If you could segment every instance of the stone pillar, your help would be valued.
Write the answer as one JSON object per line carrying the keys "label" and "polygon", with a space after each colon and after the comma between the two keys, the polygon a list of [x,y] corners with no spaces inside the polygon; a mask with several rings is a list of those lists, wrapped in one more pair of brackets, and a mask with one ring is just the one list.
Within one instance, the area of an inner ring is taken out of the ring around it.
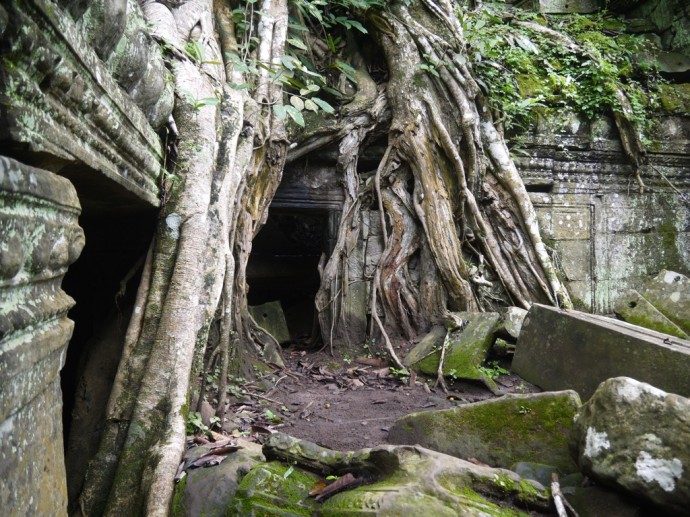
{"label": "stone pillar", "polygon": [[62,419],[62,400],[59,372],[63,365],[67,346],[72,334],[73,324],[66,316],[74,301],[61,290],[61,283],[69,265],[77,259],[84,245],[84,234],[77,221],[80,207],[76,192],[70,182],[47,171],[27,166],[0,155],[0,506],[3,515],[67,515],[67,497],[63,448]]}

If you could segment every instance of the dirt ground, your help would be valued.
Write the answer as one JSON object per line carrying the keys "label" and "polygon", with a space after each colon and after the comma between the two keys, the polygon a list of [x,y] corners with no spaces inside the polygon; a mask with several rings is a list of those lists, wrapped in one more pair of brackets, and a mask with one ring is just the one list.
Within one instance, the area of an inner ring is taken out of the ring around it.
{"label": "dirt ground", "polygon": [[[294,348],[284,349],[285,368],[276,370],[251,383],[240,381],[230,389],[235,394],[231,398],[223,428],[223,434],[244,435],[276,430],[337,450],[353,450],[387,443],[388,430],[397,419],[412,412],[443,409],[497,397],[481,384],[461,381],[449,382],[447,395],[440,387],[434,388],[436,378],[396,375],[378,359],[364,357],[337,359],[325,351],[312,353]],[[514,374],[499,375],[495,380],[503,393],[523,393],[540,391]],[[503,360],[500,366],[509,367]]]}

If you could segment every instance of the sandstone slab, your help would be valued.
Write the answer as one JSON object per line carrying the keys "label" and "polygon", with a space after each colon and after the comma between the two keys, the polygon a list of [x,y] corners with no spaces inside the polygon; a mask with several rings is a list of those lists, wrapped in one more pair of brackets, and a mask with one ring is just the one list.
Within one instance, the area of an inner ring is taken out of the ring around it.
{"label": "sandstone slab", "polygon": [[664,270],[645,284],[639,292],[663,314],[672,321],[686,333],[690,334],[690,278],[680,273]]}
{"label": "sandstone slab", "polygon": [[618,317],[629,323],[684,339],[688,340],[688,335],[658,310],[637,291],[631,289],[625,292],[618,301],[614,307],[614,311]]}
{"label": "sandstone slab", "polygon": [[549,464],[564,473],[576,472],[577,468],[569,454],[568,447],[573,419],[580,406],[580,397],[573,391],[550,393],[510,395],[497,399],[459,406],[453,409],[413,413],[398,420],[390,429],[389,442],[401,444],[417,444],[430,449],[464,459],[474,458],[491,466],[508,468],[520,462]]}
{"label": "sandstone slab", "polygon": [[575,389],[583,399],[589,398],[601,382],[611,377],[626,376],[655,385],[667,391],[685,396],[690,395],[690,383],[687,376],[690,371],[690,342],[609,318],[534,304],[525,320],[516,348],[512,370],[529,382],[537,385],[546,390]]}

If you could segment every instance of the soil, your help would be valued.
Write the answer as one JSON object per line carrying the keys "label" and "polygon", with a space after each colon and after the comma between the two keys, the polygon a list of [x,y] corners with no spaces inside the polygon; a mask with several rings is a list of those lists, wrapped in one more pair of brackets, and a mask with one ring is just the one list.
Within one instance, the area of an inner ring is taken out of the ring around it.
{"label": "soil", "polygon": [[[305,439],[335,450],[355,450],[387,443],[388,431],[392,424],[401,417],[414,412],[444,409],[497,397],[481,384],[448,380],[448,393],[435,386],[436,378],[399,375],[378,359],[365,357],[351,359],[335,358],[324,351],[313,353],[289,347],[283,351],[286,366],[251,383],[240,381],[231,388],[236,396],[231,398],[223,428],[224,434],[245,435],[278,430],[295,437]],[[523,393],[540,391],[514,374],[499,375],[495,380],[503,393]],[[500,366],[509,367],[509,363],[503,360]]]}

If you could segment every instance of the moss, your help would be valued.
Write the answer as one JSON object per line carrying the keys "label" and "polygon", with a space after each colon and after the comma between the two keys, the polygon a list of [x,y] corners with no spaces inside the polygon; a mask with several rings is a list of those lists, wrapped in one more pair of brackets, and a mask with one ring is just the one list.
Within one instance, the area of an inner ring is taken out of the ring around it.
{"label": "moss", "polygon": [[233,502],[226,512],[227,516],[250,516],[255,515],[268,516],[272,515],[309,516],[314,512],[318,504],[307,494],[315,482],[319,480],[318,476],[298,468],[291,467],[279,462],[271,462],[255,467],[241,481]]}
{"label": "moss", "polygon": [[681,113],[685,114],[690,113],[690,83],[683,84],[665,84],[660,86],[660,99],[662,108],[669,113]]}
{"label": "moss", "polygon": [[173,497],[171,513],[172,517],[186,517],[186,512],[183,504],[184,498],[184,494],[187,481],[187,476],[186,476],[176,485]]}

